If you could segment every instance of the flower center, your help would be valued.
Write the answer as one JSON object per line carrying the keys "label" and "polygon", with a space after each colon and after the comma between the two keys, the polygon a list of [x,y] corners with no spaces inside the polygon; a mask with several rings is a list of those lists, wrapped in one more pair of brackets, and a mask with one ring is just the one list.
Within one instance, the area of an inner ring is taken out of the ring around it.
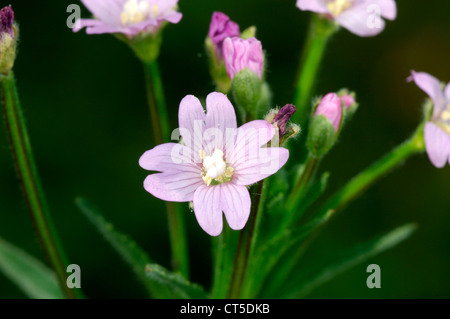
{"label": "flower center", "polygon": [[[123,5],[123,10],[121,14],[121,21],[124,26],[129,26],[146,20],[150,12],[150,8],[148,2],[144,0],[129,0]],[[157,13],[158,9],[157,4],[153,5],[151,14]]]}
{"label": "flower center", "polygon": [[439,118],[437,122],[437,125],[443,129],[443,130],[449,134],[450,134],[450,103],[449,103],[444,110],[440,113]]}
{"label": "flower center", "polygon": [[352,6],[352,0],[332,0],[327,3],[327,7],[330,12],[333,16],[334,17],[338,17],[343,12],[347,9]]}
{"label": "flower center", "polygon": [[234,169],[228,166],[224,160],[224,154],[220,149],[216,149],[211,156],[205,156],[205,153],[202,149],[200,152],[200,157],[202,158],[202,162],[203,166],[201,175],[203,180],[207,186],[212,185],[217,185],[226,182],[230,181],[233,175]]}

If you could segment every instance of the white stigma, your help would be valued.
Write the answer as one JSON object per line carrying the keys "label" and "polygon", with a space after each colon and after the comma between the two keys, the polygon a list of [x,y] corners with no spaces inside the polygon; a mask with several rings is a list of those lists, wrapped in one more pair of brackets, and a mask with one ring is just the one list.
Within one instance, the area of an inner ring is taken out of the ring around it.
{"label": "white stigma", "polygon": [[203,167],[205,170],[208,176],[214,179],[221,175],[225,172],[226,167],[226,163],[223,159],[223,155],[224,155],[222,151],[218,149],[216,149],[212,155],[213,156],[206,156],[203,160]]}
{"label": "white stigma", "polygon": [[332,0],[327,3],[327,7],[330,12],[333,16],[333,17],[337,17],[350,7],[352,6],[352,0]]}
{"label": "white stigma", "polygon": [[202,171],[202,177],[205,183],[209,186],[213,181],[219,184],[231,180],[234,171],[233,168],[227,166],[226,162],[224,160],[224,154],[222,150],[216,148],[211,156],[205,156],[204,151],[200,151],[200,156],[202,159],[203,168]]}
{"label": "white stigma", "polygon": [[[150,12],[150,7],[147,1],[143,0],[129,0],[123,5],[123,10],[121,16],[121,21],[124,26],[129,26],[143,21],[147,19]],[[152,9],[152,13],[158,10],[157,6],[155,5]],[[156,6],[156,10],[154,7]]]}

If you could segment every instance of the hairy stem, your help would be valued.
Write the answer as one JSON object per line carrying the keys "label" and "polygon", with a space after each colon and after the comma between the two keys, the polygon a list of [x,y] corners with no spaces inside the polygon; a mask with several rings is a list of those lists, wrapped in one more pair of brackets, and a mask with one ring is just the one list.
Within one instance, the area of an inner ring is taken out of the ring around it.
{"label": "hairy stem", "polygon": [[[170,141],[170,124],[165,99],[162,81],[157,61],[144,64],[145,68],[145,72],[147,96],[152,126],[155,142],[159,144]],[[185,278],[189,278],[189,262],[187,237],[183,207],[178,203],[170,202],[166,202],[166,208],[168,217],[170,240],[172,255],[172,263],[175,271],[180,272]]]}
{"label": "hairy stem", "polygon": [[2,101],[8,134],[10,139],[11,149],[14,159],[18,175],[27,205],[42,246],[51,265],[55,272],[60,284],[62,290],[67,298],[73,299],[81,296],[81,292],[76,289],[69,289],[66,283],[67,276],[66,269],[68,264],[66,256],[61,243],[54,226],[37,170],[19,100],[18,96],[13,71],[8,74],[0,76]]}

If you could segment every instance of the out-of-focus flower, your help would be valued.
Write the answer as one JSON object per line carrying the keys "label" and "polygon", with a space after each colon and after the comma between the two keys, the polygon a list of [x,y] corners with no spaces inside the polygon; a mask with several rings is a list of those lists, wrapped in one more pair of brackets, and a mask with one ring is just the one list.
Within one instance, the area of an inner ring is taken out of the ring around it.
{"label": "out-of-focus flower", "polygon": [[14,13],[11,6],[6,6],[0,10],[0,74],[8,74],[12,68],[14,64],[16,53],[16,45],[17,37],[16,35],[17,31],[17,27],[14,23]]}
{"label": "out-of-focus flower", "polygon": [[412,75],[408,79],[408,81],[414,81],[418,87],[422,89],[430,98],[434,104],[433,113],[429,121],[425,124],[424,133],[425,144],[427,153],[432,164],[438,168],[443,168],[448,161],[450,165],[450,82],[444,87],[438,79],[427,73],[412,71]]}
{"label": "out-of-focus flower", "polygon": [[261,42],[255,38],[243,39],[235,37],[233,38],[226,38],[223,43],[223,55],[227,72],[230,79],[233,79],[236,74],[242,70],[247,69],[253,72],[262,80],[264,57]]}
{"label": "out-of-focus flower", "polygon": [[397,13],[397,9],[395,0],[297,0],[296,6],[301,10],[310,11],[326,15],[329,18],[335,20],[337,24],[342,26],[351,32],[361,37],[374,36],[383,31],[385,26],[385,22],[382,18],[390,20],[395,20]]}
{"label": "out-of-focus flower", "polygon": [[200,102],[196,97],[189,95],[180,102],[179,117],[179,130],[183,143],[168,143],[157,146],[143,154],[139,162],[142,168],[159,173],[149,175],[144,182],[144,188],[154,196],[166,201],[193,202],[193,208],[197,221],[204,231],[213,236],[219,235],[223,227],[222,211],[230,227],[236,230],[243,229],[250,215],[251,200],[247,186],[255,183],[277,172],[288,161],[289,153],[287,149],[279,147],[265,147],[275,133],[274,127],[265,120],[257,120],[249,122],[237,128],[235,110],[225,94],[215,92],[208,95],[206,101],[206,115]]}
{"label": "out-of-focus flower", "polygon": [[341,121],[342,113],[341,99],[334,93],[329,93],[323,97],[321,101],[317,107],[315,112],[315,116],[324,115],[333,126],[336,132],[339,130],[340,125]]}
{"label": "out-of-focus flower", "polygon": [[327,93],[319,102],[311,121],[307,139],[307,145],[308,149],[313,156],[319,158],[324,156],[334,145],[340,132],[342,115],[342,109],[343,109],[341,100],[336,93]]}
{"label": "out-of-focus flower", "polygon": [[211,21],[209,30],[208,35],[214,45],[216,54],[218,60],[222,59],[222,48],[224,40],[228,37],[240,37],[240,28],[238,24],[230,20],[228,16],[221,12],[214,12]]}
{"label": "out-of-focus flower", "polygon": [[182,14],[176,11],[178,0],[84,0],[80,0],[91,12],[96,19],[81,19],[73,30],[76,32],[85,27],[88,34],[119,33],[123,34],[131,38],[139,34],[151,34],[156,33],[163,22],[177,23],[182,19]]}

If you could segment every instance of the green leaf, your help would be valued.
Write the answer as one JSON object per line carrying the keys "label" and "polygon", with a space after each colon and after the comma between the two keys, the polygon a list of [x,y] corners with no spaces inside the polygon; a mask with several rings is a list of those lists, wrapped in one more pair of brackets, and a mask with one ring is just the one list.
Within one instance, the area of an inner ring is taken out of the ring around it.
{"label": "green leaf", "polygon": [[26,294],[29,298],[36,299],[61,299],[65,297],[58,283],[58,281],[54,272],[38,260],[17,247],[5,241],[0,238],[0,270]]}
{"label": "green leaf", "polygon": [[[246,287],[243,295],[246,297],[253,297],[257,295],[263,284],[263,281],[276,265],[280,258],[294,246],[299,246],[315,230],[326,223],[333,214],[329,214],[321,219],[315,219],[307,224],[292,229],[288,229],[282,232],[268,241],[257,250],[255,254],[248,273],[250,274],[246,279],[247,281],[244,287]],[[279,278],[279,280],[283,280],[285,278]]]}
{"label": "green leaf", "polygon": [[82,198],[77,198],[76,203],[80,210],[104,237],[131,268],[139,280],[143,283],[150,295],[156,298],[163,298],[167,297],[167,292],[155,285],[149,280],[145,274],[145,265],[152,263],[152,261],[145,251],[140,248],[136,243],[127,236],[116,230],[113,225],[104,218],[97,209],[86,200]]}
{"label": "green leaf", "polygon": [[173,297],[177,298],[188,299],[206,299],[207,295],[201,286],[191,283],[179,274],[171,272],[159,265],[155,264],[150,264],[146,266],[146,274],[149,279],[154,282],[168,287],[171,292],[173,293]]}
{"label": "green leaf", "polygon": [[[303,297],[317,287],[333,278],[341,273],[362,262],[374,256],[391,248],[410,237],[417,228],[415,224],[408,224],[397,228],[384,235],[375,238],[369,241],[362,243],[350,248],[342,253],[340,258],[336,261],[328,262],[326,266],[319,270],[306,271],[302,277],[299,277],[299,280],[291,280],[289,285],[283,288],[284,293],[279,298],[299,298]],[[316,265],[313,269],[317,269]]]}
{"label": "green leaf", "polygon": [[305,212],[307,208],[315,202],[323,193],[326,189],[328,182],[330,174],[329,172],[324,172],[326,173],[323,173],[319,181],[318,181],[311,186],[299,207],[299,211],[304,212]]}

